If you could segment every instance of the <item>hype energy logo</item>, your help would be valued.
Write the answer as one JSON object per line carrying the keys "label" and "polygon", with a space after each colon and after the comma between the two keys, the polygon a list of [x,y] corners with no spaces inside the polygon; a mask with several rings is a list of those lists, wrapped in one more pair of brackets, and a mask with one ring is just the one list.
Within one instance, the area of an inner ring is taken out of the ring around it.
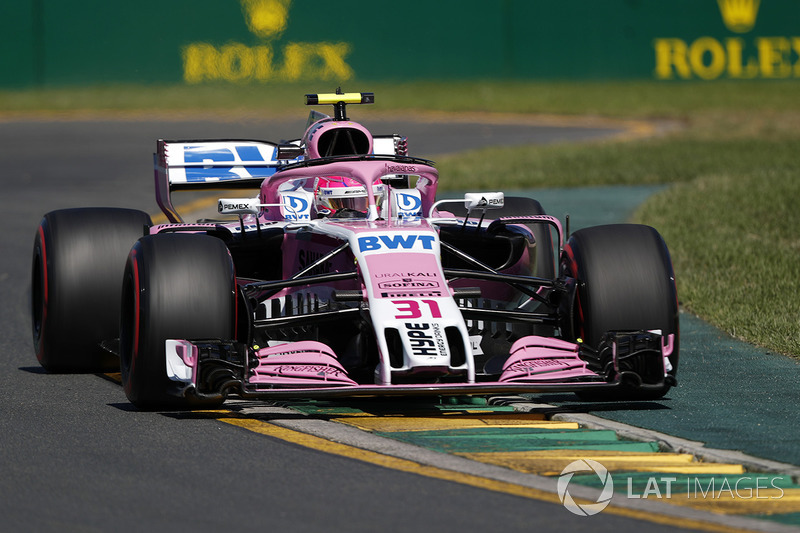
{"label": "hype energy logo", "polygon": [[[615,482],[607,468],[597,461],[589,459],[579,459],[568,464],[561,473],[557,481],[556,491],[561,502],[568,511],[579,516],[592,516],[601,512],[609,505],[613,497],[631,500],[649,499],[669,503],[682,504],[678,500],[693,501],[692,506],[696,503],[723,504],[735,508],[737,504],[742,504],[743,508],[752,508],[752,501],[759,502],[781,500],[786,494],[783,487],[793,483],[791,476],[785,475],[754,474],[710,476],[675,476],[655,474],[646,478],[622,474],[618,475],[617,482],[620,486],[615,494]],[[598,478],[602,487],[597,499],[588,499],[582,496],[577,502],[569,490],[574,491],[578,483],[573,480],[575,475],[590,476],[594,474]]]}
{"label": "hype energy logo", "polygon": [[[677,38],[654,38],[655,63],[654,76],[660,80],[685,80],[694,79],[705,80],[728,79],[781,79],[800,78],[800,36],[749,36],[757,24],[759,13],[775,4],[767,0],[716,0],[721,22],[730,35],[720,38],[708,36],[700,36],[692,40],[685,40]],[[715,0],[702,0],[709,3]]]}
{"label": "hype energy logo", "polygon": [[[240,0],[240,7],[249,31],[263,42],[255,46],[249,46],[243,43],[231,42],[218,46],[205,42],[192,43],[182,48],[183,78],[186,83],[195,84],[210,81],[225,81],[241,83],[256,82],[312,80],[324,80],[347,81],[355,75],[346,59],[352,48],[348,42],[290,42],[282,45],[278,52],[276,42],[288,27],[291,0]],[[229,3],[219,3],[221,9],[228,9]]]}

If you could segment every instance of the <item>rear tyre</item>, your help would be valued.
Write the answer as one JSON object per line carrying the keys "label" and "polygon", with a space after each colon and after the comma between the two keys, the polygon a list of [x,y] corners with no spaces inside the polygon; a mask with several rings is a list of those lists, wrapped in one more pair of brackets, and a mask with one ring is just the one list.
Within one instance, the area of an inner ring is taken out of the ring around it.
{"label": "rear tyre", "polygon": [[[607,331],[661,330],[663,336],[674,334],[674,349],[669,358],[672,368],[669,372],[673,377],[677,371],[679,355],[679,324],[676,286],[669,252],[661,236],[655,229],[644,225],[620,224],[592,227],[577,231],[571,236],[565,247],[561,262],[562,275],[576,279],[578,288],[571,318],[568,322],[566,336],[574,339],[581,338],[589,347],[596,348]],[[657,390],[643,390],[627,388],[617,395],[621,399],[655,399],[663,397],[671,387],[666,383]]]}
{"label": "rear tyre", "polygon": [[34,348],[40,364],[50,372],[93,372],[118,371],[119,365],[118,358],[112,352],[101,347],[101,342],[118,339],[120,300],[120,290],[126,258],[131,247],[146,231],[151,224],[150,216],[141,211],[111,208],[82,208],[53,211],[43,217],[34,240],[32,266],[31,311]]}
{"label": "rear tyre", "polygon": [[129,400],[140,409],[171,409],[206,408],[220,405],[225,397],[200,398],[191,390],[182,392],[182,384],[171,381],[166,374],[165,340],[170,339],[209,339],[230,340],[235,338],[236,302],[236,289],[234,267],[229,251],[221,240],[206,235],[186,234],[161,234],[142,238],[133,247],[127,260],[122,287],[122,309],[120,327],[120,365],[124,390]]}

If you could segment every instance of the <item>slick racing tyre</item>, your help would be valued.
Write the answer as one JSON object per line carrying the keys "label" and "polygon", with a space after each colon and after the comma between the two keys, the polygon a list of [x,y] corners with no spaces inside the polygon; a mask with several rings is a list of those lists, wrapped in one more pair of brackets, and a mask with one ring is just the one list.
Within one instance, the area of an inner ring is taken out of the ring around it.
{"label": "slick racing tyre", "polygon": [[167,378],[165,340],[170,339],[211,339],[230,340],[235,338],[236,294],[234,266],[227,247],[221,240],[206,235],[186,234],[158,234],[141,238],[132,248],[125,269],[122,287],[122,308],[120,328],[120,366],[124,390],[129,400],[140,409],[185,409],[217,406],[224,401],[224,397],[200,398],[191,390],[182,393],[183,384],[174,382]]}
{"label": "slick racing tyre", "polygon": [[[669,252],[660,234],[648,225],[620,224],[586,228],[573,233],[565,247],[561,263],[562,275],[577,279],[577,293],[565,335],[574,339],[580,338],[590,348],[597,348],[606,332],[619,331],[660,330],[663,336],[674,334],[674,349],[669,358],[672,369],[668,371],[674,378],[678,365],[678,348],[679,326],[676,285]],[[634,388],[624,389],[618,396],[625,399],[656,399],[664,396],[670,388],[669,382],[656,389],[642,390]]]}
{"label": "slick racing tyre", "polygon": [[135,241],[144,235],[151,222],[149,215],[141,211],[111,208],[83,208],[53,211],[43,217],[34,240],[32,267],[31,310],[34,347],[40,364],[50,372],[91,372],[118,371],[119,365],[118,358],[112,352],[101,347],[101,342],[112,342],[118,338],[120,301],[120,293],[126,257]]}

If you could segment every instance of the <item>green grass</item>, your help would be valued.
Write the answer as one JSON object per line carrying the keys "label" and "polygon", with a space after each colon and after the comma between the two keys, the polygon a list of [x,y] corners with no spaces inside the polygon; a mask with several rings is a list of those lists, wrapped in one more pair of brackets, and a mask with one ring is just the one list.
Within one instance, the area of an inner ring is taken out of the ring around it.
{"label": "green grass", "polygon": [[[800,220],[800,82],[771,82],[655,83],[539,83],[505,82],[382,84],[354,82],[344,90],[374,90],[377,104],[363,113],[390,111],[434,111],[563,114],[647,120],[668,120],[679,127],[662,136],[625,142],[602,142],[488,149],[437,159],[445,187],[496,189],[627,184],[673,184],[639,209],[633,220],[652,225],[663,234],[672,252],[682,306],[735,336],[785,354],[800,355]],[[241,112],[258,114],[297,113],[304,92],[330,92],[334,87],[295,85],[267,86],[233,86],[212,85],[191,87],[111,87],[0,92],[0,113],[50,113],[95,111],[142,112],[181,111],[195,113]]]}
{"label": "green grass", "polygon": [[635,215],[636,221],[651,224],[660,231],[670,247],[678,283],[679,297],[683,306],[738,338],[751,341],[786,354],[800,355],[800,248],[800,210],[796,207],[800,194],[800,164],[795,163],[794,169],[765,166],[752,172],[739,171],[724,167],[715,172],[702,173],[694,180],[676,185],[650,199]]}
{"label": "green grass", "polygon": [[[741,110],[748,111],[798,109],[797,83],[776,81],[767,83],[749,82],[681,83],[629,82],[538,83],[534,82],[465,82],[461,83],[431,82],[397,83],[354,81],[342,88],[346,91],[372,91],[376,93],[376,105],[363,112],[394,110],[429,110],[467,112],[546,113],[582,115],[588,114],[617,117],[683,118],[697,112]],[[265,85],[212,84],[165,86],[113,85],[93,87],[46,88],[30,90],[0,91],[0,112],[107,111],[211,111],[218,112],[246,110],[257,113],[296,112],[306,92],[332,92],[336,88],[320,81],[316,83]]]}
{"label": "green grass", "polygon": [[761,170],[766,166],[786,169],[797,168],[797,140],[736,139],[700,141],[680,135],[673,135],[667,138],[652,139],[623,143],[600,143],[593,145],[575,145],[565,144],[547,147],[487,149],[471,152],[465,156],[449,156],[436,159],[440,170],[448,179],[442,181],[442,186],[467,189],[485,186],[486,176],[491,176],[507,187],[525,188],[538,187],[576,187],[581,186],[659,184],[690,181],[700,176],[717,172],[723,167],[744,175]]}

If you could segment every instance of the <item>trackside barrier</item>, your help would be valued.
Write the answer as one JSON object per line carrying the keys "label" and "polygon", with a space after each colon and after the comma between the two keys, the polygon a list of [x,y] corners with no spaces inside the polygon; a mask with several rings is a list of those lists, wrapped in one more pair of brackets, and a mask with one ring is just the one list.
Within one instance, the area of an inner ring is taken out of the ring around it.
{"label": "trackside barrier", "polygon": [[402,9],[329,9],[329,2],[315,0],[245,0],[222,2],[215,0],[140,0],[136,2],[17,0],[5,4],[0,23],[0,88],[125,83],[265,83],[307,81],[341,83],[354,78],[379,81],[499,79],[542,80],[619,79],[696,80],[800,78],[800,3],[795,0],[671,0],[667,2],[631,2],[627,0],[573,0],[569,2],[514,0],[490,3],[476,0],[405,1]]}

